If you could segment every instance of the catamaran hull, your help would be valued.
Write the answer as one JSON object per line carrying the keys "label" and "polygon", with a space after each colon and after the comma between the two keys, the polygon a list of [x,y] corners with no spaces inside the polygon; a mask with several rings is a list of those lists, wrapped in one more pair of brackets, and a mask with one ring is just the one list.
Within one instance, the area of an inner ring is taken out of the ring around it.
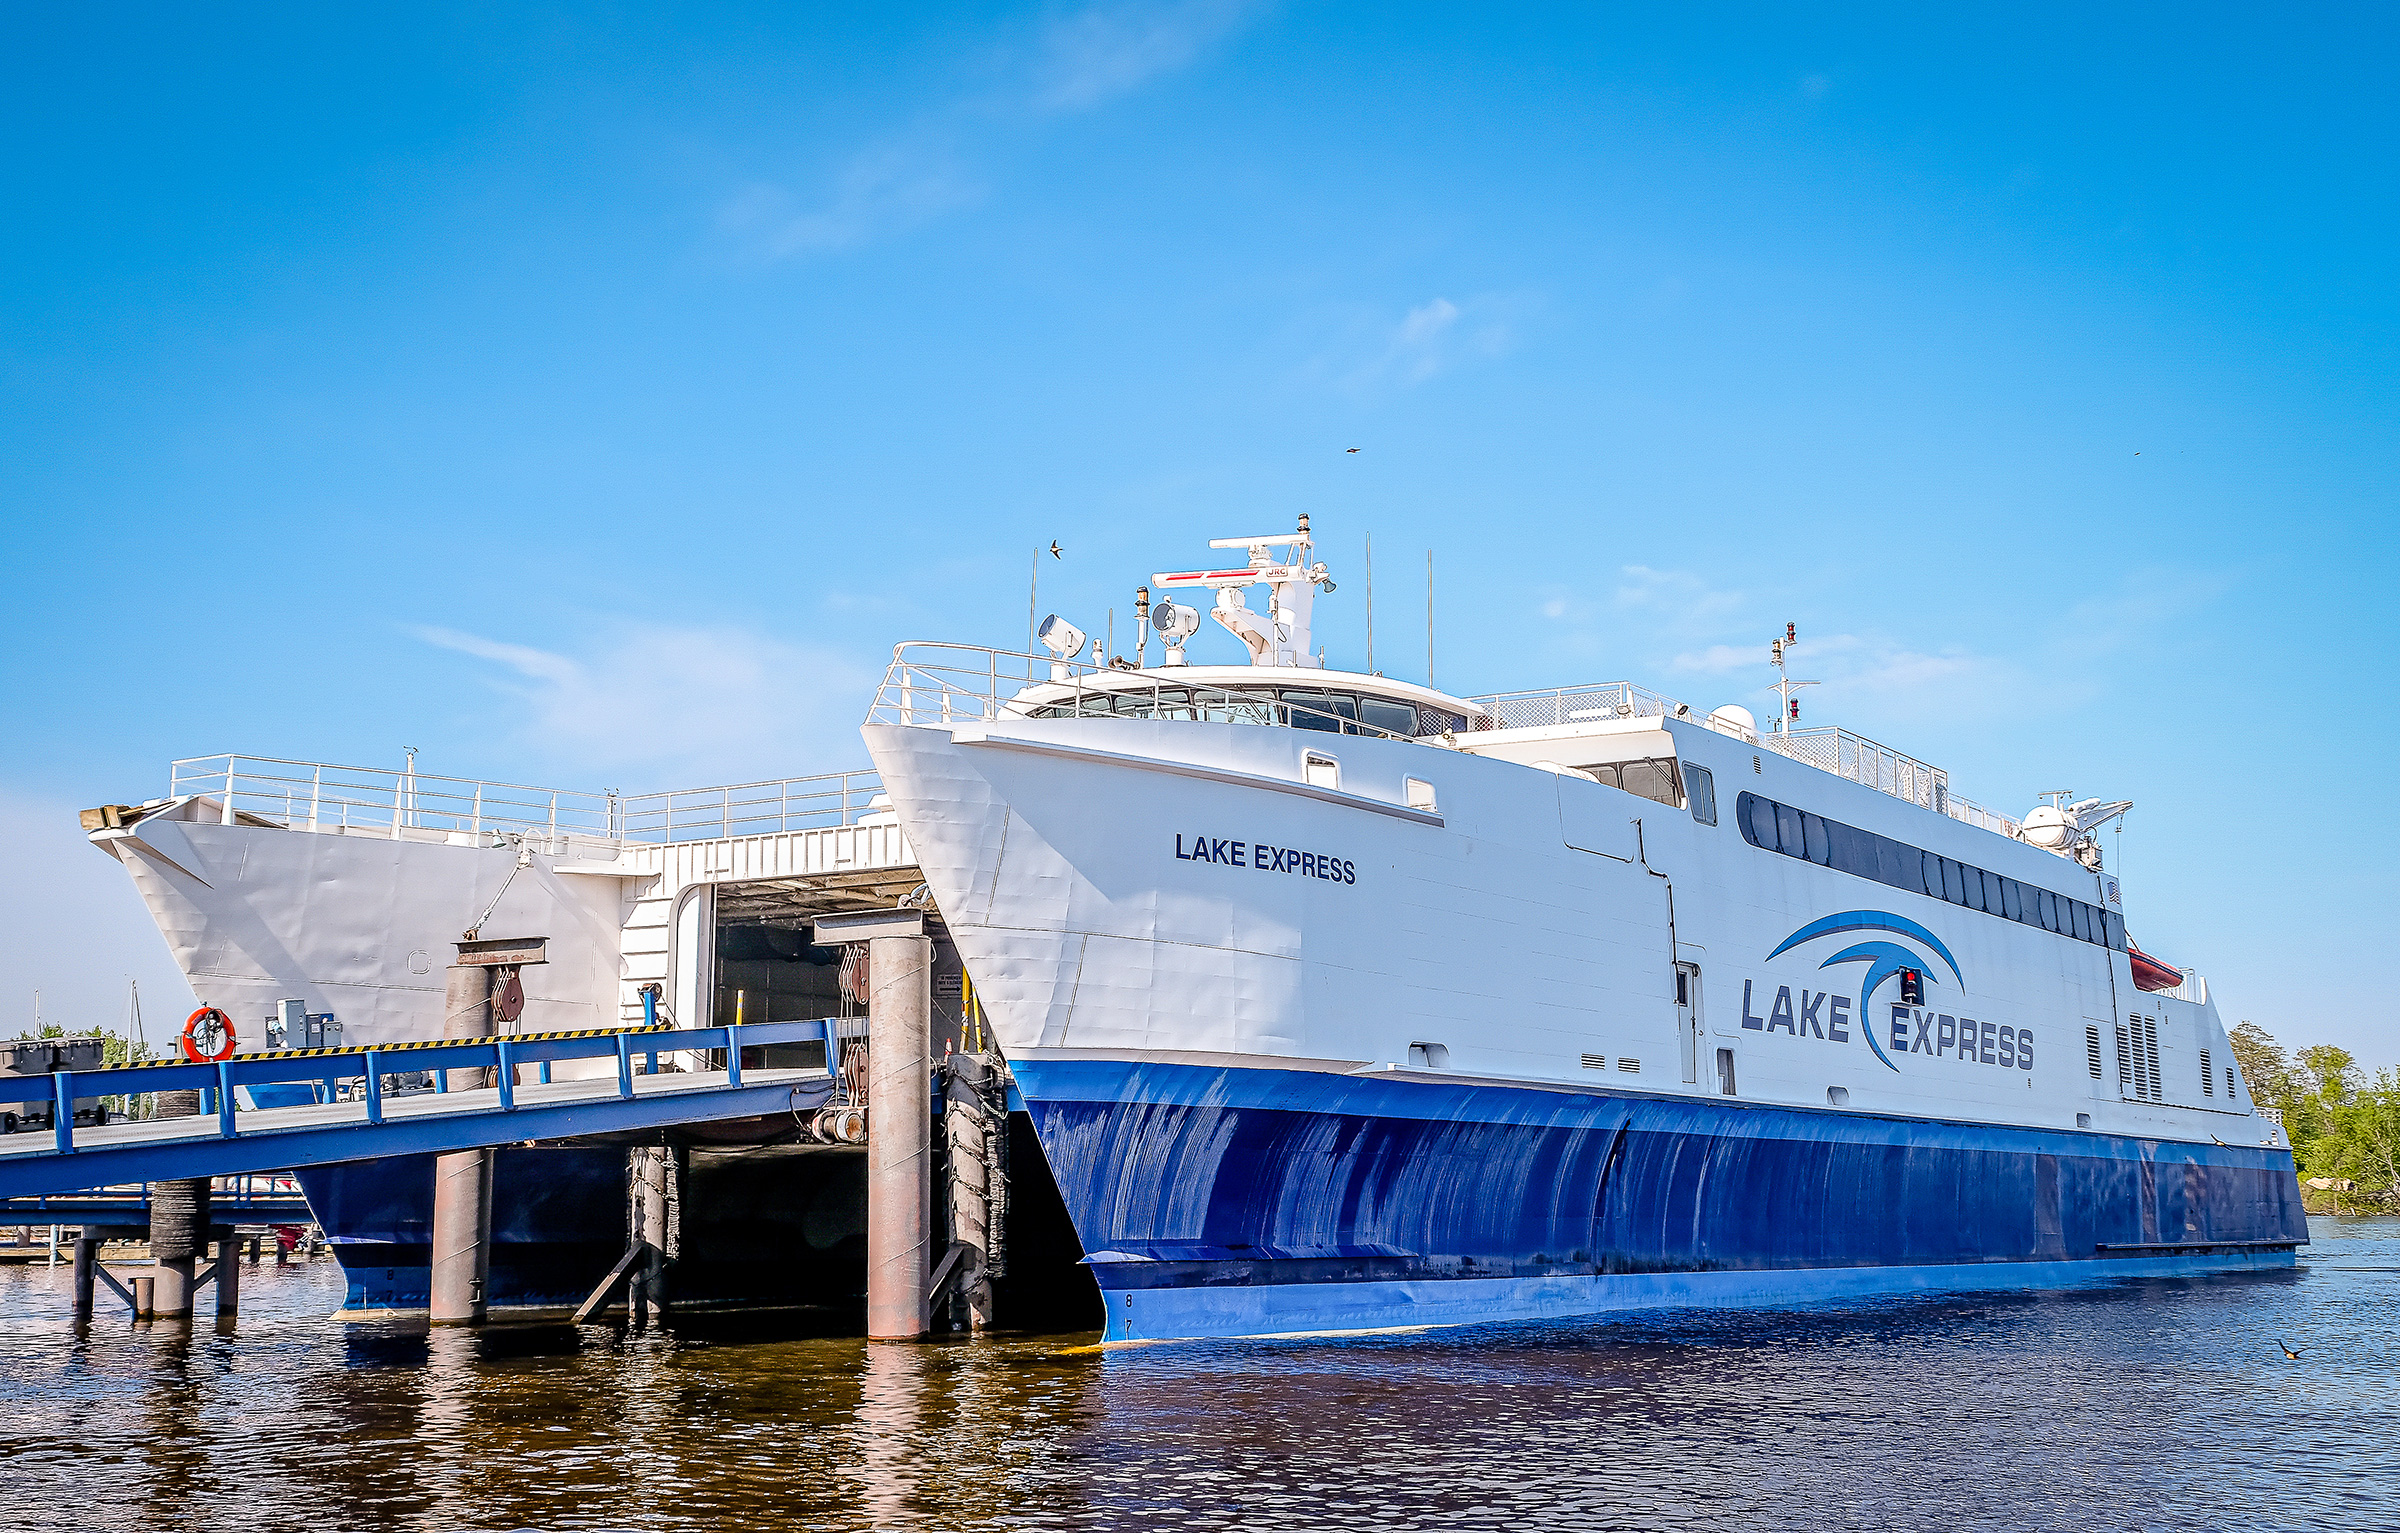
{"label": "catamaran hull", "polygon": [[1767,1304],[1927,1289],[2057,1286],[2121,1275],[2288,1266],[2306,1230],[2287,1153],[1997,1126],[1876,1117],[1687,1098],[1175,1063],[1048,1059],[1015,1065],[1043,1149],[1103,1290],[1110,1339],[1268,1334],[1517,1320],[1654,1306]]}

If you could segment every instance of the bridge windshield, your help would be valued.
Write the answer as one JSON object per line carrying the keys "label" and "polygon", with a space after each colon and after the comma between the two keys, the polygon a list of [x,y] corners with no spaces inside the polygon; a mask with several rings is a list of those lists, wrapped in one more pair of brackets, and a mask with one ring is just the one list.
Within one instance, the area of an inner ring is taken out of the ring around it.
{"label": "bridge windshield", "polygon": [[1159,685],[1124,692],[1092,691],[1031,709],[1029,717],[1056,718],[1105,716],[1274,725],[1332,733],[1371,734],[1415,738],[1460,731],[1467,726],[1464,715],[1432,706],[1329,689],[1281,687],[1236,688]]}

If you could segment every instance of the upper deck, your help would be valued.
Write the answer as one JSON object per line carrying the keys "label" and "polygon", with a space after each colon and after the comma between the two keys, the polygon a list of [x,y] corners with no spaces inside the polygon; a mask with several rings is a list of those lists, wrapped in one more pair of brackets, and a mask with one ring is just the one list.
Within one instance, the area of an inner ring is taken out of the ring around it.
{"label": "upper deck", "polygon": [[1480,752],[1504,738],[1513,746],[1599,740],[1642,718],[1686,720],[1980,829],[2021,841],[2021,822],[1952,793],[1946,771],[1848,730],[1826,727],[1775,733],[1748,729],[1697,713],[1690,705],[1627,681],[1462,697],[1380,676],[1331,670],[1239,666],[1124,669],[966,645],[919,643],[898,645],[867,722],[947,725],[1021,718],[1174,718],[1361,734]]}

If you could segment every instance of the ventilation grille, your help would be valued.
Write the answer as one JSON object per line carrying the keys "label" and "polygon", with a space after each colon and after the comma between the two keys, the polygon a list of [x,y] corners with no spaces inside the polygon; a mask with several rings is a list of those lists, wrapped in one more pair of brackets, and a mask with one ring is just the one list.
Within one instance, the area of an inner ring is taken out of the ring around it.
{"label": "ventilation grille", "polygon": [[2199,1054],[2203,1090],[2205,1095],[2214,1095],[2214,1076],[2211,1051],[2203,1048]]}
{"label": "ventilation grille", "polygon": [[2157,1029],[2154,1019],[2135,1016],[2117,1028],[2120,1086],[2135,1098],[2154,1101],[2162,1100]]}
{"label": "ventilation grille", "polygon": [[1605,1070],[1608,1066],[1608,1057],[1604,1055],[1585,1053],[1580,1056],[1581,1066],[1586,1069]]}
{"label": "ventilation grille", "polygon": [[1617,1069],[1622,1072],[1638,1074],[1641,1070],[1641,1061],[1636,1058],[1619,1057],[1616,1062]]}
{"label": "ventilation grille", "polygon": [[2225,1066],[2224,1074],[2225,1095],[2230,1099],[2237,1098],[2235,1069],[2231,1066]]}
{"label": "ventilation grille", "polygon": [[2086,1026],[2087,1064],[2090,1077],[2096,1080],[2103,1079],[2103,1054],[2100,1033],[2097,1026]]}

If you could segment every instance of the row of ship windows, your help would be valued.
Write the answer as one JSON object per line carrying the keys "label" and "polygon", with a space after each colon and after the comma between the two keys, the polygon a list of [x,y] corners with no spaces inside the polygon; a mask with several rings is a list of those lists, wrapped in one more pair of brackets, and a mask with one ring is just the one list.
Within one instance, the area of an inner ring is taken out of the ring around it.
{"label": "row of ship windows", "polygon": [[1137,692],[1094,691],[1030,710],[1029,717],[1050,718],[1109,716],[1281,726],[1332,733],[1355,734],[1369,733],[1418,738],[1465,731],[1468,723],[1466,716],[1436,707],[1342,692],[1288,688],[1252,688],[1224,689],[1160,686]]}
{"label": "row of ship windows", "polygon": [[1736,815],[1744,838],[1753,845],[1899,888],[2121,951],[2125,948],[2124,923],[2115,913],[1850,826],[1746,792],[1739,796]]}

